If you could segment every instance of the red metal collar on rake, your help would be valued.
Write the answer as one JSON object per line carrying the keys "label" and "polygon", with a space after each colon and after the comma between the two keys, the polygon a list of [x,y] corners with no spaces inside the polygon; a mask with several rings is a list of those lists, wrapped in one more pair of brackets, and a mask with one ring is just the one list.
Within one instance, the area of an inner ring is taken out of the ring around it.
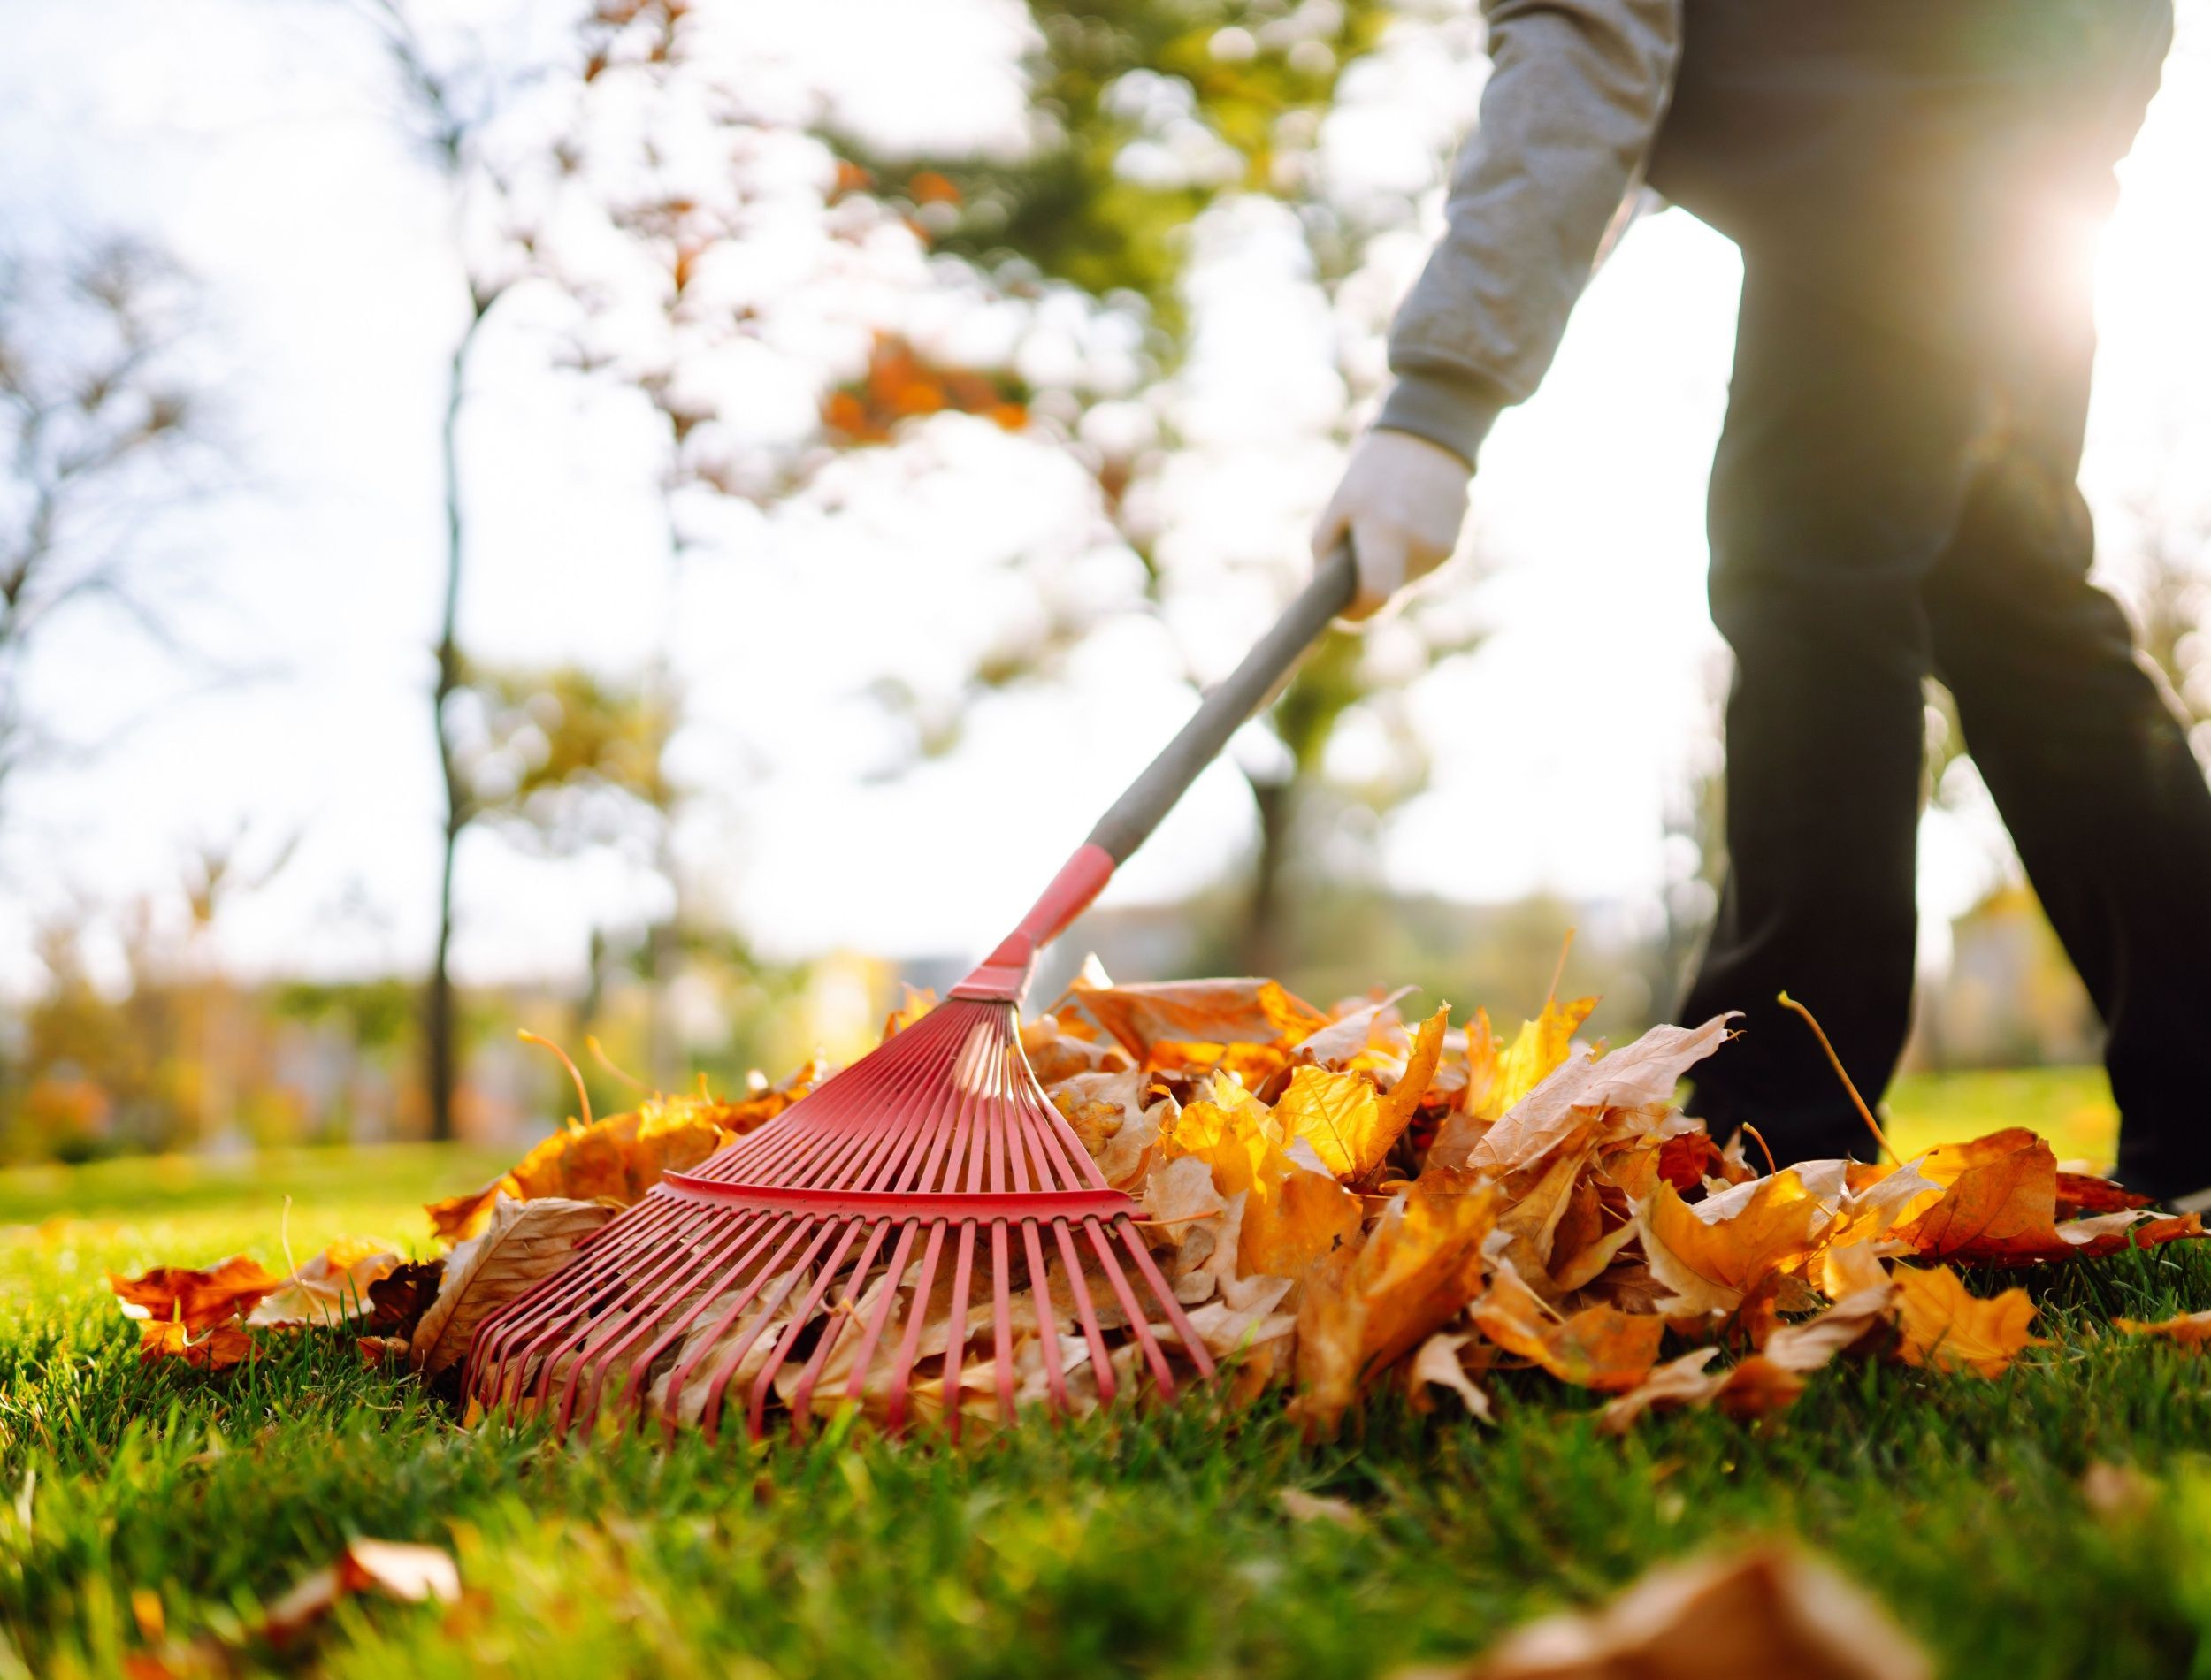
{"label": "red metal collar on rake", "polygon": [[[463,1382],[486,1410],[549,1414],[560,1430],[651,1412],[670,1435],[685,1423],[717,1435],[733,1403],[757,1439],[774,1404],[801,1429],[827,1388],[847,1403],[868,1401],[892,1431],[920,1409],[941,1415],[958,1436],[969,1341],[986,1348],[1000,1417],[1011,1423],[1026,1372],[1017,1371],[1016,1308],[1033,1340],[1046,1403],[1066,1412],[1076,1389],[1105,1404],[1146,1376],[1162,1398],[1176,1392],[1170,1345],[1205,1378],[1213,1366],[1145,1247],[1134,1201],[1109,1186],[1038,1083],[1020,1047],[1017,1009],[1038,951],[1079,914],[1350,596],[1356,569],[1347,547],[1320,569],[1312,583],[1094,829],[1021,924],[938,1007],[784,1112],[685,1173],[672,1173],[598,1233],[570,1264],[486,1318],[472,1343]],[[1106,1333],[1123,1328],[1129,1338],[1117,1357]]]}

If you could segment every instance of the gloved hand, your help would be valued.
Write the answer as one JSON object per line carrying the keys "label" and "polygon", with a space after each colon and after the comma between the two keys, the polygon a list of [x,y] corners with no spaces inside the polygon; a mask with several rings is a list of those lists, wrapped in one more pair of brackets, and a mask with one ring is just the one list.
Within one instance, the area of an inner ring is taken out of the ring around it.
{"label": "gloved hand", "polygon": [[1409,582],[1429,573],[1450,556],[1457,545],[1467,505],[1470,469],[1456,454],[1412,433],[1378,428],[1366,433],[1355,447],[1338,487],[1313,529],[1312,542],[1316,562],[1325,559],[1348,531],[1354,546],[1358,569],[1358,592],[1343,616],[1355,621],[1368,618]]}

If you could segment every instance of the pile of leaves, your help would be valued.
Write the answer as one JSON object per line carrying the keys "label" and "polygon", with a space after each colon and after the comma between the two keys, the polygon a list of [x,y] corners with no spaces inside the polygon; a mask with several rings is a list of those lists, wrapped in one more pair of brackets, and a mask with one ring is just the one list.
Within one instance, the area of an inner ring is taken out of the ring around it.
{"label": "pile of leaves", "polygon": [[[1022,1027],[1022,1046],[1051,1098],[1107,1181],[1138,1201],[1154,1256],[1238,1404],[1280,1386],[1311,1430],[1330,1432],[1360,1398],[1385,1385],[1488,1416],[1496,1372],[1532,1369],[1605,1396],[1603,1426],[1622,1431],[1654,1408],[1715,1406],[1743,1417],[1777,1413],[1838,1357],[1877,1357],[1993,1378],[2039,1342],[2024,1290],[1978,1294],[1964,1280],[1973,1268],[2073,1263],[2202,1233],[2198,1217],[2161,1218],[2110,1180],[2061,1171],[2047,1142],[2018,1127],[1934,1149],[1909,1161],[1817,1160],[1759,1172],[1737,1138],[1723,1149],[1673,1103],[1677,1083],[1703,1057],[1725,1053],[1726,1020],[1657,1028],[1610,1052],[1574,1042],[1595,1000],[1552,1001],[1507,1040],[1481,1012],[1455,1029],[1446,1010],[1408,1022],[1398,993],[1318,1009],[1269,980],[1114,986],[1094,965],[1068,993]],[[143,1325],[142,1356],[219,1370],[252,1357],[268,1337],[340,1325],[369,1357],[445,1378],[486,1313],[558,1266],[617,1209],[780,1113],[823,1075],[812,1065],[778,1088],[760,1081],[743,1101],[658,1096],[629,1114],[571,1121],[492,1185],[427,1209],[442,1256],[413,1262],[372,1244],[339,1243],[279,1279],[242,1256],[202,1272],[165,1267],[114,1286]],[[2162,1325],[2122,1325],[2199,1344],[2211,1330],[2207,1314]],[[885,1036],[922,1017],[935,1000],[917,994],[886,1024]],[[1062,1340],[1080,1336],[1067,1303],[1046,1292]],[[1096,1393],[1069,1372],[1072,1403]]]}

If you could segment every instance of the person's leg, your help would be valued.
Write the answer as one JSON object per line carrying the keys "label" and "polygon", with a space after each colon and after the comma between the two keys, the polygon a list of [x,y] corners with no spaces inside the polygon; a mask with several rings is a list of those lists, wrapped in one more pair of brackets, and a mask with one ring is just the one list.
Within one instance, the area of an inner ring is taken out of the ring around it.
{"label": "person's leg", "polygon": [[2107,1061],[2123,1123],[2120,1176],[2144,1192],[2173,1198],[2211,1187],[2211,1100],[2193,1060],[2211,1011],[2211,791],[2161,684],[2138,660],[2130,623],[2116,602],[2088,581],[2093,545],[2089,513],[2075,483],[2091,356],[2085,308],[2071,335],[2043,334],[2066,347],[2014,387],[2014,425],[1976,477],[1956,541],[1931,574],[1925,593],[1938,669],[1955,694],[1967,748],[1992,792],[2041,901],[2108,1027]]}
{"label": "person's leg", "polygon": [[1740,1010],[1741,1034],[1696,1070],[1694,1107],[1723,1139],[1748,1120],[1783,1161],[1866,1153],[1871,1141],[1808,1028],[1776,1004],[1783,989],[1813,1010],[1869,1102],[1886,1086],[1908,1032],[1916,942],[1916,836],[1922,784],[1928,640],[1921,585],[1959,519],[1973,439],[1986,421],[1985,384],[1969,365],[1753,263],[1746,278],[1729,413],[1713,470],[1710,514],[1712,616],[1735,653],[1736,675],[1726,713],[1728,874],[1717,925],[1682,1016],[1691,1022]]}

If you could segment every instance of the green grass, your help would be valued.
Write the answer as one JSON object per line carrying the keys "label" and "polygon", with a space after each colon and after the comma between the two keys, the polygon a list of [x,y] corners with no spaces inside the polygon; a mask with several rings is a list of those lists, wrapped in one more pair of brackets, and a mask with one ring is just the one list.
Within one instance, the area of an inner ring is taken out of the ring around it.
{"label": "green grass", "polygon": [[2098,1171],[2108,1171],[2115,1155],[2119,1116],[2101,1068],[2070,1066],[1908,1075],[1898,1081],[1886,1100],[1886,1132],[1908,1157],[1935,1143],[1973,1137],[2005,1126],[2025,1126],[2047,1139],[2061,1163],[2089,1163]]}
{"label": "green grass", "polygon": [[[530,1435],[463,1431],[409,1385],[361,1369],[344,1338],[310,1339],[228,1378],[140,1368],[101,1272],[249,1250],[273,1264],[286,1194],[295,1253],[349,1230],[422,1242],[421,1198],[482,1179],[484,1164],[418,1149],[289,1155],[249,1180],[157,1164],[110,1164],[39,1183],[0,1174],[0,1209],[24,1224],[0,1237],[0,1673],[111,1675],[139,1648],[132,1592],[157,1593],[172,1634],[238,1636],[265,1602],[352,1534],[435,1541],[456,1552],[469,1593],[452,1612],[355,1600],[301,1650],[241,1648],[244,1669],[352,1676],[1363,1675],[1467,1654],[1532,1615],[1599,1598],[1657,1561],[1751,1531],[1797,1534],[1832,1554],[1936,1652],[1945,1675],[2022,1680],[2211,1675],[2210,1365],[2171,1348],[2116,1341],[2103,1321],[2211,1306],[2211,1251],[2169,1249],[2032,1280],[2053,1345],[1996,1383],[1863,1365],[1823,1373],[1794,1410],[1756,1426],[1702,1416],[1656,1419],[1620,1442],[1594,1433],[1590,1399],[1532,1376],[1505,1382],[1494,1428],[1379,1406],[1357,1438],[1310,1447],[1271,1409],[1226,1417],[1207,1407],[1046,1428],[968,1454],[832,1437],[807,1448],[562,1447]],[[2130,1515],[2098,1516],[2080,1488],[2096,1462],[2137,1466],[2155,1493]],[[1289,1519],[1275,1497],[1285,1487],[1335,1494],[1359,1508],[1359,1528]]]}

